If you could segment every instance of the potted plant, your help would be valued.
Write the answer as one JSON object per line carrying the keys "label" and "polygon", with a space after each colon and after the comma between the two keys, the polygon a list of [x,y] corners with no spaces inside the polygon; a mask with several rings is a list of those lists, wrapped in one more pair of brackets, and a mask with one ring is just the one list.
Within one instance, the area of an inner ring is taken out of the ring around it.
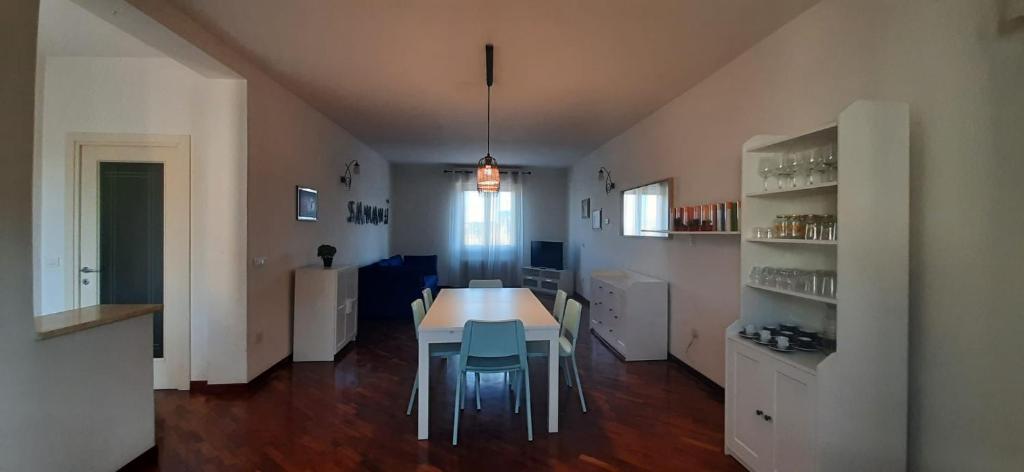
{"label": "potted plant", "polygon": [[323,260],[323,264],[324,268],[330,268],[332,265],[334,257],[338,250],[333,246],[324,244],[319,246],[317,251],[317,255]]}

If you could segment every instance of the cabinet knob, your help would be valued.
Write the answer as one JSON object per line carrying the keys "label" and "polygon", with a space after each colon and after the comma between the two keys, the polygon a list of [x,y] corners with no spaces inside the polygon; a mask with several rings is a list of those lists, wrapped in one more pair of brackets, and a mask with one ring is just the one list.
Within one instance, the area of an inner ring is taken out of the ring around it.
{"label": "cabinet knob", "polygon": [[772,417],[769,415],[765,414],[764,417],[764,418],[766,421],[770,422],[772,421]]}
{"label": "cabinet knob", "polygon": [[756,412],[755,412],[757,416],[762,416],[764,414],[762,410],[756,410]]}

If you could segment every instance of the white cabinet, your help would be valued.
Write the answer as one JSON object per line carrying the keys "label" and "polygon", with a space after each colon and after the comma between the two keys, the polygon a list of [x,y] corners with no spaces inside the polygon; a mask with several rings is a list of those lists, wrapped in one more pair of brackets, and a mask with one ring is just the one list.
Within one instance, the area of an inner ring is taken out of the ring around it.
{"label": "white cabinet", "polygon": [[591,330],[626,361],[667,359],[668,345],[668,329],[667,282],[630,271],[599,271],[591,274],[590,306]]}
{"label": "white cabinet", "polygon": [[[726,450],[754,471],[788,471],[905,470],[907,445],[908,318],[909,108],[906,104],[875,101],[856,101],[840,113],[836,121],[796,136],[755,136],[744,145],[741,182],[743,189],[740,259],[740,319],[726,329]],[[777,188],[775,179],[768,179],[768,190],[759,171],[762,165],[780,161],[784,156],[801,155],[827,145],[838,149],[834,181],[807,182],[806,176]],[[737,333],[748,324],[759,327],[787,322],[824,335],[829,341],[825,352],[797,352],[782,354],[740,338]],[[753,238],[752,228],[771,226],[777,215],[834,214],[838,222],[838,240],[828,241]],[[798,289],[747,279],[755,266],[837,271],[836,296],[810,295]],[[750,423],[751,409],[770,413],[771,434],[759,436],[757,422]],[[749,374],[756,364],[761,374]]]}
{"label": "white cabinet", "polygon": [[358,328],[358,272],[356,266],[350,266],[326,269],[318,266],[297,269],[294,276],[295,290],[293,336],[293,361],[333,361],[335,354],[349,342],[355,340]]}
{"label": "white cabinet", "polygon": [[727,407],[726,449],[749,469],[756,471],[800,472],[815,470],[814,425],[815,421],[816,379],[814,375],[792,366],[764,348],[751,346],[744,341],[731,338],[727,343],[728,374],[726,395]]}

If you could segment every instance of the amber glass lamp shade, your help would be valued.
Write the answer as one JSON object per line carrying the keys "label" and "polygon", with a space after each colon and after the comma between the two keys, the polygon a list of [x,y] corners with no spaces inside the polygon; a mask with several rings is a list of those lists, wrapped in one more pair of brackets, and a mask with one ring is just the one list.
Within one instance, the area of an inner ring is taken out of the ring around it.
{"label": "amber glass lamp shade", "polygon": [[476,174],[477,176],[477,190],[481,192],[498,192],[500,188],[500,174],[498,164],[495,158],[488,154],[478,162]]}

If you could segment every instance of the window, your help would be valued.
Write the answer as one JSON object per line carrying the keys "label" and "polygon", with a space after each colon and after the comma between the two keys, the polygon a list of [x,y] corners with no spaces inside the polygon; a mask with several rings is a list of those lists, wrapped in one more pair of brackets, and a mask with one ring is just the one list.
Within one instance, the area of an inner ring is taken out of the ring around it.
{"label": "window", "polygon": [[463,191],[464,209],[463,245],[468,246],[510,246],[514,245],[515,224],[512,192],[484,193],[473,191]]}
{"label": "window", "polygon": [[668,237],[669,221],[670,193],[671,179],[627,190],[623,192],[623,235],[628,236],[663,237]]}

